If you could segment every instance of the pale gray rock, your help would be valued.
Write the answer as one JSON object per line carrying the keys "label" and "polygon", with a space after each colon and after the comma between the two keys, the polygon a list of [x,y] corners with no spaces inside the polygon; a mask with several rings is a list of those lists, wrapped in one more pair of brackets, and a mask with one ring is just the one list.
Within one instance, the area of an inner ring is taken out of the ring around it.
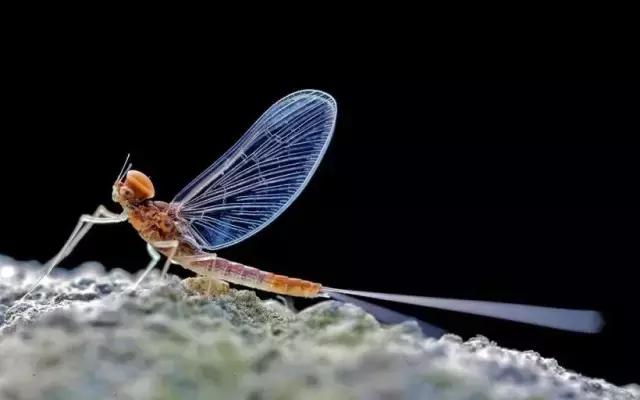
{"label": "pale gray rock", "polygon": [[636,385],[617,387],[602,380],[587,378],[562,368],[553,359],[545,358],[534,352],[522,352],[501,348],[484,337],[477,337],[465,342],[459,336],[447,335],[439,339],[425,338],[415,322],[383,327],[373,317],[354,305],[326,300],[297,313],[275,300],[262,301],[250,290],[233,290],[227,295],[212,299],[189,292],[175,275],[163,282],[155,273],[138,290],[130,291],[134,277],[118,268],[107,273],[99,264],[89,263],[69,272],[58,271],[23,302],[18,302],[41,266],[36,263],[20,263],[8,258],[0,258],[0,399],[322,399],[460,399],[475,400],[610,399],[631,400],[640,398],[640,388]]}

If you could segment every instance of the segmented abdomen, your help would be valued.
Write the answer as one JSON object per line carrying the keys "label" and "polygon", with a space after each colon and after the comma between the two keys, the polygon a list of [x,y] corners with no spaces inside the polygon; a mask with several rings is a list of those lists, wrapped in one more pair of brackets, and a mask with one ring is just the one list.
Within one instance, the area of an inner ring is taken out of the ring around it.
{"label": "segmented abdomen", "polygon": [[313,282],[262,271],[258,269],[218,257],[214,260],[198,261],[192,262],[190,266],[193,271],[200,274],[209,276],[233,283],[257,289],[290,296],[305,297],[314,297],[320,292],[322,285]]}

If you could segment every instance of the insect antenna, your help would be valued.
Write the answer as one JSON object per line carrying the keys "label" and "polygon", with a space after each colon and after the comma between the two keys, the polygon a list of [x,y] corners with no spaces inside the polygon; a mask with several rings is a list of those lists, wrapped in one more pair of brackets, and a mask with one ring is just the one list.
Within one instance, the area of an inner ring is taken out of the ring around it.
{"label": "insect antenna", "polygon": [[125,160],[117,177],[115,182],[117,182],[121,180],[126,174],[130,169],[132,167],[132,163],[127,164],[130,158],[130,153],[127,153],[126,159]]}

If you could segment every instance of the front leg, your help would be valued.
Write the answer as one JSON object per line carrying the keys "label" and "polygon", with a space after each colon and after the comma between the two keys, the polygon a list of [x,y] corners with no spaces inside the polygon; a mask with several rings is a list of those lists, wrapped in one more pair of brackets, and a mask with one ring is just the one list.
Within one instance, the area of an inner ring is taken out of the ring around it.
{"label": "front leg", "polygon": [[[88,223],[83,226],[70,244],[64,256],[65,258],[71,252],[84,237],[86,235],[93,225],[93,223]],[[122,218],[124,214],[120,214],[114,213],[109,210],[104,206],[100,204],[91,216],[92,217],[100,217],[109,219],[118,219]]]}
{"label": "front leg", "polygon": [[[118,214],[111,213],[103,206],[99,206],[96,210],[93,215],[83,214],[79,219],[73,231],[61,249],[45,266],[45,271],[27,291],[20,300],[22,300],[32,292],[40,283],[65,257],[69,255],[83,237],[94,224],[111,224],[123,222],[127,219],[126,213]],[[101,218],[100,215],[106,215]]]}

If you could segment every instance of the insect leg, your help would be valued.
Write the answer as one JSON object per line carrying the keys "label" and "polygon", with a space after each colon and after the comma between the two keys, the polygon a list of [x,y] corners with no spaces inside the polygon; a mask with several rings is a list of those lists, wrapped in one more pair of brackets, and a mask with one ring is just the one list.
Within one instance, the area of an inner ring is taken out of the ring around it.
{"label": "insect leg", "polygon": [[[62,256],[65,257],[70,254],[79,242],[87,233],[91,228],[94,224],[85,224],[80,230],[75,237],[68,247],[66,253]],[[100,205],[92,215],[92,217],[98,217],[117,218],[121,216],[121,214],[115,213],[112,212],[102,205]]]}
{"label": "insect leg", "polygon": [[158,252],[152,245],[148,243],[147,246],[147,250],[151,258],[147,266],[144,271],[140,277],[136,282],[133,287],[135,289],[156,265],[159,260],[160,260],[161,256]]}
{"label": "insect leg", "polygon": [[162,277],[166,276],[166,271],[174,256],[180,242],[173,240],[169,241],[158,241],[147,244],[147,249],[151,257],[151,260],[145,270],[133,286],[134,290],[146,277],[155,266],[160,258],[160,254],[157,252],[156,248],[169,249],[169,254],[167,255],[167,259],[163,268],[163,272]]}
{"label": "insect leg", "polygon": [[163,279],[165,278],[173,258],[177,250],[179,245],[179,241],[173,240],[175,241],[172,241],[160,242],[165,245],[165,248],[169,248],[170,249],[161,274],[161,278]]}
{"label": "insect leg", "polygon": [[[83,232],[82,237],[93,224],[110,224],[123,222],[127,219],[127,215],[125,213],[121,214],[116,214],[111,216],[103,217],[96,216],[101,210],[99,206],[94,215],[85,214],[80,216],[79,220],[71,234],[61,249],[45,266],[45,271],[43,275],[39,277],[36,281],[23,296],[21,299],[22,300],[33,291],[46,276],[69,254],[80,240],[76,240],[80,232]],[[88,229],[84,227],[88,225]]]}

